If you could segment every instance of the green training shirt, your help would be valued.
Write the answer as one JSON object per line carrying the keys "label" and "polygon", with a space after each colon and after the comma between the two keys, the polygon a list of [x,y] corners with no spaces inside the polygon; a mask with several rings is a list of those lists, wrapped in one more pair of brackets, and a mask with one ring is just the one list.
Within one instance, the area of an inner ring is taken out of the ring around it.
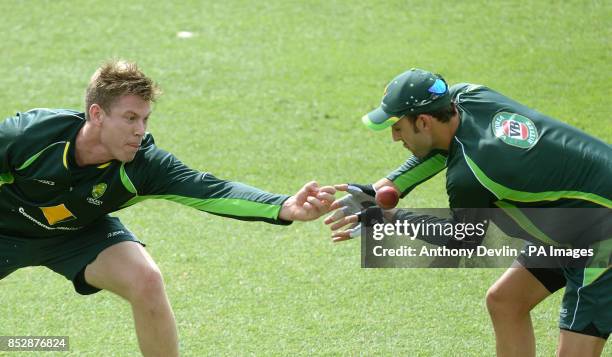
{"label": "green training shirt", "polygon": [[448,152],[435,151],[422,159],[413,157],[388,176],[405,195],[416,186],[446,168],[446,188],[449,199],[449,206],[454,210],[462,208],[500,208],[517,224],[543,242],[554,244],[555,238],[549,238],[525,212],[529,207],[566,208],[612,208],[612,146],[573,127],[544,115],[484,86],[462,83],[451,87],[451,96],[460,116],[460,123]]}
{"label": "green training shirt", "polygon": [[191,169],[178,160],[175,156],[157,147],[151,134],[145,134],[140,148],[132,162],[125,163],[114,160],[103,164],[80,167],[75,162],[75,137],[85,123],[85,113],[61,109],[34,109],[11,117],[0,123],[0,218],[0,233],[29,238],[39,238],[56,236],[80,230],[104,215],[149,198],[162,198],[214,214],[244,220],[255,220],[278,224],[290,224],[278,218],[281,205],[289,196],[268,193],[241,183],[222,180],[210,174]]}

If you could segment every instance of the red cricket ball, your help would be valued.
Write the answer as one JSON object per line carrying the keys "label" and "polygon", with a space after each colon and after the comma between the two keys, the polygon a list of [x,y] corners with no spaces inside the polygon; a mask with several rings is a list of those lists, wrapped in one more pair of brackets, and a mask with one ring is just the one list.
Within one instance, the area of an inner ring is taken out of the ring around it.
{"label": "red cricket ball", "polygon": [[384,186],[376,191],[375,201],[380,208],[385,209],[391,209],[395,207],[398,203],[399,199],[399,194],[397,190],[392,187],[388,186]]}

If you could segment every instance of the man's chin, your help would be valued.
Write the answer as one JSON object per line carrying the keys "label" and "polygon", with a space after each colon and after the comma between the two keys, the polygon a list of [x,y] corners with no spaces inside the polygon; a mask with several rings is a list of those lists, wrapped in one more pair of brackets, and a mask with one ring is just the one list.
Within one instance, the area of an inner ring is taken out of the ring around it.
{"label": "man's chin", "polygon": [[123,163],[128,163],[134,160],[134,159],[136,155],[128,155],[130,154],[126,155],[122,158],[118,158],[117,160]]}
{"label": "man's chin", "polygon": [[421,160],[425,158],[429,155],[430,152],[422,153],[424,152],[415,152],[409,149],[408,149],[415,157]]}
{"label": "man's chin", "polygon": [[406,145],[403,145],[404,148],[415,156],[419,158],[420,158],[419,155],[412,150]]}
{"label": "man's chin", "polygon": [[419,154],[413,153],[415,157],[419,159],[420,160],[422,160],[426,158],[429,153],[424,154],[420,153]]}

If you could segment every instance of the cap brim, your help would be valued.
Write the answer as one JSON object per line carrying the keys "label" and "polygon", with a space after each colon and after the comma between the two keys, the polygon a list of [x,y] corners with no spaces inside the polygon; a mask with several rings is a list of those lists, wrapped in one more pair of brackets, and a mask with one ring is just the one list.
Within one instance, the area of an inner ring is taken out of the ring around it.
{"label": "cap brim", "polygon": [[376,131],[382,130],[387,128],[391,126],[397,122],[399,118],[385,112],[380,107],[367,114],[362,117],[362,122],[369,128]]}

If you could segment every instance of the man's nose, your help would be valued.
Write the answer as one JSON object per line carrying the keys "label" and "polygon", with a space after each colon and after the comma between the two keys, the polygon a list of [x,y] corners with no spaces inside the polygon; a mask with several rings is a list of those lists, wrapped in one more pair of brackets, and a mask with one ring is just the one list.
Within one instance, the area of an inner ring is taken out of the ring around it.
{"label": "man's nose", "polygon": [[145,125],[144,121],[138,121],[138,124],[137,122],[136,126],[134,134],[137,136],[144,136],[144,135],[146,131],[146,123]]}

